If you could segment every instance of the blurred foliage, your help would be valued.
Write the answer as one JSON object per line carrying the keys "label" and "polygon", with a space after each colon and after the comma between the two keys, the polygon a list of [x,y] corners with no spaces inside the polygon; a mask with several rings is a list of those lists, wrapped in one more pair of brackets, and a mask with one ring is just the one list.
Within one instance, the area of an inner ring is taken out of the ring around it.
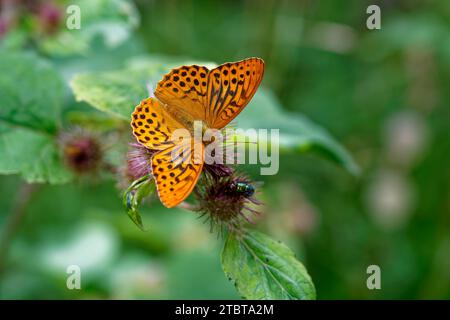
{"label": "blurred foliage", "polygon": [[[257,166],[240,167],[265,184],[258,188],[258,197],[264,201],[264,216],[255,226],[287,244],[306,266],[314,282],[318,299],[361,299],[450,298],[450,139],[449,83],[450,79],[450,4],[446,1],[293,1],[143,1],[70,1],[81,5],[82,29],[69,31],[65,27],[65,1],[23,1],[1,2],[0,24],[0,174],[0,191],[0,298],[240,298],[222,273],[218,253],[222,244],[196,216],[177,209],[167,210],[152,198],[141,208],[146,233],[138,229],[124,214],[120,198],[124,185],[122,174],[106,170],[76,177],[63,163],[59,136],[77,125],[92,131],[104,146],[103,168],[122,165],[130,138],[128,121],[109,116],[134,105],[147,92],[146,82],[155,82],[166,69],[189,61],[226,62],[253,56],[263,57],[267,68],[261,92],[237,120],[250,126],[260,120],[266,127],[284,125],[301,152],[283,152],[277,176],[259,176]],[[367,5],[376,3],[382,8],[382,30],[369,31],[365,26]],[[82,266],[82,290],[66,290],[66,267],[72,263]],[[370,291],[366,286],[366,268],[373,263],[382,267],[382,289]],[[337,140],[344,145],[362,169],[358,178],[323,158],[335,159],[351,172],[356,166]],[[269,114],[256,114],[255,107],[267,101],[267,113],[277,113],[272,124]],[[318,134],[304,138],[302,127],[317,129]],[[82,88],[80,95],[72,96],[68,83],[73,79],[72,86]],[[113,90],[98,92],[98,84],[118,85]],[[51,4],[57,9],[54,16],[42,9]],[[120,107],[108,102],[108,98],[122,99]],[[127,90],[138,78],[141,88]],[[23,181],[59,183],[28,185]],[[313,149],[326,157],[303,152]],[[93,104],[105,114],[89,107],[87,103]]]}

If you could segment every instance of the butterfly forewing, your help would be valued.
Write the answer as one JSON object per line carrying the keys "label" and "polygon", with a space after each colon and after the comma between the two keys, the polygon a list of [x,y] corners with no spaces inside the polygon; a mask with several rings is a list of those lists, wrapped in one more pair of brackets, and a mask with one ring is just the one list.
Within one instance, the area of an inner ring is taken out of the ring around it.
{"label": "butterfly forewing", "polygon": [[210,127],[220,129],[230,122],[241,112],[251,99],[258,88],[264,73],[264,63],[262,59],[256,58],[252,58],[236,62],[223,64],[210,71],[208,78],[207,103],[207,122]]}
{"label": "butterfly forewing", "polygon": [[205,120],[207,84],[207,78],[209,71],[206,67],[202,66],[193,65],[191,66],[184,66],[173,70],[162,79],[158,84],[154,95],[162,102],[172,108],[177,113],[183,116],[188,116],[194,120]]}

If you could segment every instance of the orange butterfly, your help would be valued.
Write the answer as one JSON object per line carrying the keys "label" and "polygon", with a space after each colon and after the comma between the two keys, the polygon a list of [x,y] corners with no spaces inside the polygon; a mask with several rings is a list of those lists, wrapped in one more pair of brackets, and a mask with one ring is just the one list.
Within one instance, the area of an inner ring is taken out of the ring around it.
{"label": "orange butterfly", "polygon": [[[213,129],[222,129],[242,111],[254,95],[262,79],[264,72],[264,60],[257,58],[250,58],[241,61],[223,64],[211,70],[199,65],[185,66],[174,69],[159,82],[155,91],[156,98],[147,98],[138,105],[132,115],[132,127],[134,136],[141,144],[150,149],[158,150],[151,159],[152,170],[160,200],[168,208],[174,207],[183,201],[191,192],[196,184],[203,167],[204,145],[200,141],[201,159],[193,150],[193,144],[182,143],[172,138],[172,133],[176,130],[182,128],[192,131],[192,125],[195,120],[202,121],[205,127]],[[190,158],[188,162],[183,159],[173,159],[171,155],[178,150],[183,150],[183,154]]]}

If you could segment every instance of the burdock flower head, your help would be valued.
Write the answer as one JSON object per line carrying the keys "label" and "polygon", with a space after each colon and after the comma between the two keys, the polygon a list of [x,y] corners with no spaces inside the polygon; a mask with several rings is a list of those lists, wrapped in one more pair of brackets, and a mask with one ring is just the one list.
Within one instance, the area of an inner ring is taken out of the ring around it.
{"label": "burdock flower head", "polygon": [[156,151],[155,150],[151,150],[137,143],[130,143],[130,149],[127,155],[127,176],[131,181],[136,180],[144,176],[151,174],[151,158]]}
{"label": "burdock flower head", "polygon": [[254,223],[254,217],[260,214],[254,207],[262,203],[254,197],[255,191],[254,185],[247,176],[233,172],[229,175],[223,176],[218,176],[209,170],[206,170],[201,180],[198,184],[194,191],[195,197],[198,203],[194,210],[199,212],[211,222],[212,227],[225,227],[230,231],[239,231],[243,223],[247,222]]}
{"label": "burdock flower head", "polygon": [[59,139],[64,159],[68,167],[77,173],[81,174],[94,172],[101,167],[103,160],[103,150],[97,136],[94,134],[85,130],[75,128],[75,129],[62,133]]}

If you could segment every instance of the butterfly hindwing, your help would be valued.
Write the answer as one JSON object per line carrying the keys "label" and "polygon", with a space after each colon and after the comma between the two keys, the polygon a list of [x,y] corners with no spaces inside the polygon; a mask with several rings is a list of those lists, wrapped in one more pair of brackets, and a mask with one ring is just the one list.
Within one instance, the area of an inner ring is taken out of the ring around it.
{"label": "butterfly hindwing", "polygon": [[203,144],[198,142],[198,152],[194,152],[194,146],[189,143],[184,144],[177,144],[170,147],[155,154],[152,158],[152,171],[156,184],[159,197],[162,203],[169,208],[173,207],[184,201],[194,188],[202,170],[203,162],[201,158],[203,155]]}
{"label": "butterfly hindwing", "polygon": [[238,62],[222,64],[209,72],[208,79],[207,102],[207,122],[210,127],[220,129],[230,122],[241,112],[251,99],[258,88],[264,73],[264,63],[262,59],[256,58],[250,58]]}

